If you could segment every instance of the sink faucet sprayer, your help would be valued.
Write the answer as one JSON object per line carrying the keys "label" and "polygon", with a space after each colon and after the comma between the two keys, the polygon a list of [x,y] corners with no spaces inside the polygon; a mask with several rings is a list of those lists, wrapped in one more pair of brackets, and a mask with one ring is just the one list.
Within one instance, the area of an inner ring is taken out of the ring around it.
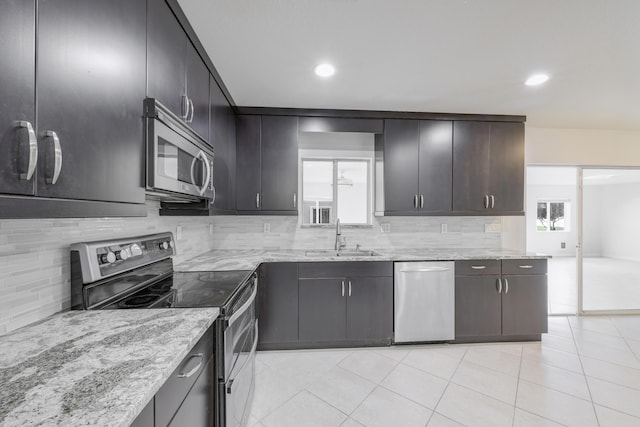
{"label": "sink faucet sprayer", "polygon": [[341,235],[341,232],[340,221],[338,217],[336,220],[336,232],[335,249],[336,251],[340,251],[342,249],[346,247],[346,238]]}

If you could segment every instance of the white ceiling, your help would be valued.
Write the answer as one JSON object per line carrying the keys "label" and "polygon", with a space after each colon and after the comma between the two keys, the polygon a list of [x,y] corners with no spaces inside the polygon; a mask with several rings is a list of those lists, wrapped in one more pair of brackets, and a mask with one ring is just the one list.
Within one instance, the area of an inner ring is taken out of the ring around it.
{"label": "white ceiling", "polygon": [[[640,129],[640,0],[239,0],[178,0],[238,106],[245,106],[353,109],[527,115],[529,125],[544,127],[625,129]],[[314,65],[324,61],[332,62],[338,70],[333,78],[322,81],[313,74]],[[523,82],[531,73],[543,71],[552,77],[544,87],[524,87]]]}

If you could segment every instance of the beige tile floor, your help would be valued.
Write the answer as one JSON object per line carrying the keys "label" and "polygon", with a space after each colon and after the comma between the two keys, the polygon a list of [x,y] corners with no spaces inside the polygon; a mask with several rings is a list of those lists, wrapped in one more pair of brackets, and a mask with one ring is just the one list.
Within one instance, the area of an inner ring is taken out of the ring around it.
{"label": "beige tile floor", "polygon": [[[585,257],[583,261],[584,310],[619,310],[640,309],[640,262],[610,258],[598,257]],[[577,308],[576,257],[556,257],[548,260],[548,279],[549,313],[554,314],[576,314]]]}
{"label": "beige tile floor", "polygon": [[309,350],[258,352],[256,366],[256,387],[249,425],[262,427],[345,426],[492,426],[640,426],[640,316],[613,317],[549,317],[549,333],[539,343],[494,343],[490,344],[398,346],[387,348]]}

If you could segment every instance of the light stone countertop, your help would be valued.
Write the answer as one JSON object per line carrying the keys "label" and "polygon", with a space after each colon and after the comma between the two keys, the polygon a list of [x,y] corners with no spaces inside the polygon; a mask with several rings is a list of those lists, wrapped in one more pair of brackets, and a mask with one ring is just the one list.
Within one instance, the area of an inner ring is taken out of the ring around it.
{"label": "light stone countertop", "polygon": [[103,427],[118,426],[129,426],[220,314],[217,308],[195,308],[191,309],[164,309],[73,311],[63,312],[0,337],[0,426],[77,426],[94,425]]}
{"label": "light stone countertop", "polygon": [[[269,250],[239,249],[212,250],[175,266],[175,271],[214,271],[237,270],[254,270],[261,262],[315,262],[338,261],[431,261],[481,259],[538,259],[551,258],[548,255],[515,251],[488,249],[371,249],[380,255],[374,256],[349,256],[321,255],[307,256],[307,252],[316,252],[312,249]],[[361,250],[368,250],[371,248],[364,248]]]}

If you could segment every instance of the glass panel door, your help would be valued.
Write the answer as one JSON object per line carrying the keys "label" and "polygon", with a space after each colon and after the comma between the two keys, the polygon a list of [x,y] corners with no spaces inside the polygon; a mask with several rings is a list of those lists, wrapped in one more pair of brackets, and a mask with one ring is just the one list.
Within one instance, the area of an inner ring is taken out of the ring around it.
{"label": "glass panel door", "polygon": [[582,205],[582,308],[585,312],[640,310],[640,213],[640,169],[607,169],[583,168]]}
{"label": "glass panel door", "polygon": [[527,166],[526,214],[526,252],[544,253],[553,256],[548,261],[548,304],[549,314],[576,314],[578,310],[578,290],[576,250],[578,243],[578,167],[539,166]]}

